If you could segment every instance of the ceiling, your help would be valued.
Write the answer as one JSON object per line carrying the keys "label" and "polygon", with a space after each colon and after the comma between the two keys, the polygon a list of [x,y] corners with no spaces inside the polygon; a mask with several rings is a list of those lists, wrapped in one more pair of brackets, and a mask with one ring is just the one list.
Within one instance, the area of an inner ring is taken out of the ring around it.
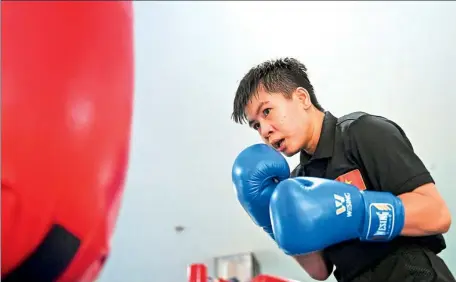
{"label": "ceiling", "polygon": [[[245,147],[260,140],[256,133],[231,121],[232,102],[238,82],[250,67],[264,60],[281,56],[294,56],[307,65],[312,83],[323,106],[338,116],[358,109],[384,115],[402,125],[414,144],[417,151],[433,174],[442,193],[449,200],[455,196],[453,180],[455,152],[450,149],[456,142],[454,123],[450,122],[450,115],[455,107],[454,85],[456,58],[456,2],[427,3],[423,2],[285,2],[141,2],[135,2],[135,41],[136,73],[133,133],[129,174],[121,212],[113,242],[112,254],[100,279],[107,282],[144,281],[177,282],[186,280],[186,268],[189,263],[202,261],[210,264],[212,257],[249,251],[256,251],[265,271],[303,281],[312,281],[290,258],[282,254],[268,237],[253,224],[237,203],[231,184],[231,165],[237,154]],[[448,248],[443,255],[452,269],[456,271],[456,233],[452,229],[447,236]],[[175,226],[184,226],[184,231],[176,233]],[[296,165],[297,157],[289,159],[291,166]],[[451,200],[450,207],[454,213],[456,208]]]}

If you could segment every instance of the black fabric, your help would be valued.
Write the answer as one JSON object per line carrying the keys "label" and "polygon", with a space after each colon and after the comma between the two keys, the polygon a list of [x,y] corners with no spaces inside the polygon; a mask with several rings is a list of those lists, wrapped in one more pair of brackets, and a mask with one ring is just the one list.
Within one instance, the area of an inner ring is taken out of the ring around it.
{"label": "black fabric", "polygon": [[71,262],[78,250],[80,245],[80,240],[68,231],[62,226],[55,223],[41,243],[33,253],[21,264],[14,270],[1,279],[4,282],[52,282],[57,280],[63,273]]}
{"label": "black fabric", "polygon": [[[425,166],[414,152],[411,143],[401,128],[393,122],[382,117],[375,116],[362,112],[355,112],[336,119],[330,112],[326,112],[323,123],[322,132],[315,152],[312,156],[303,151],[300,155],[300,163],[292,172],[292,177],[301,176],[321,177],[334,180],[350,172],[359,171],[366,190],[389,191],[397,195],[412,190],[433,180]],[[442,235],[420,237],[399,237],[392,241],[383,243],[375,242],[362,242],[358,240],[352,240],[333,245],[324,250],[324,256],[327,261],[335,265],[336,269],[333,275],[340,281],[348,281],[386,257],[403,246],[413,244],[425,247],[436,254],[446,248],[445,241]]]}
{"label": "black fabric", "polygon": [[371,184],[370,190],[389,192],[398,195],[409,192],[422,185],[428,183],[434,183],[434,181],[423,163],[414,151],[411,143],[402,129],[395,123],[382,117],[368,115],[364,115],[353,121],[344,137],[349,149],[349,155],[357,163],[361,164],[365,175]]}
{"label": "black fabric", "polygon": [[[376,265],[349,282],[435,282],[456,282],[454,277],[442,259],[433,252],[421,246],[413,245],[409,246],[403,246],[382,260]],[[348,282],[348,280],[341,280],[344,282]]]}

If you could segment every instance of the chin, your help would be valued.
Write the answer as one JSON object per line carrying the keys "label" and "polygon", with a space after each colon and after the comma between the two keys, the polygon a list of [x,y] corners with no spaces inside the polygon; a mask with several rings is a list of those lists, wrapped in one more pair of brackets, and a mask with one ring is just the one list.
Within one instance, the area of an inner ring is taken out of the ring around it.
{"label": "chin", "polygon": [[287,157],[292,157],[297,154],[295,153],[290,153],[284,152],[283,154]]}
{"label": "chin", "polygon": [[295,155],[299,152],[301,151],[299,150],[295,150],[286,148],[286,150],[282,152],[285,156],[290,157],[294,156]]}

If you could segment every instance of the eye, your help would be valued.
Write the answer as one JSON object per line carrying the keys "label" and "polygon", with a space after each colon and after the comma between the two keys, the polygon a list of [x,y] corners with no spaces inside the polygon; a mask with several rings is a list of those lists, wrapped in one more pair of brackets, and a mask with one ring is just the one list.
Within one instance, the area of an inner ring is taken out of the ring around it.
{"label": "eye", "polygon": [[263,115],[266,116],[270,113],[271,109],[272,108],[267,108],[263,110]]}

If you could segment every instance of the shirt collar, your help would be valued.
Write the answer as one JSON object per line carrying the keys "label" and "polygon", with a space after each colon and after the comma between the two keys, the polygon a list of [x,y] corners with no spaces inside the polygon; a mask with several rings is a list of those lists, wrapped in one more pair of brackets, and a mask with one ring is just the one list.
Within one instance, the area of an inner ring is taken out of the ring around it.
{"label": "shirt collar", "polygon": [[324,117],[322,126],[321,133],[317,147],[314,154],[310,155],[303,150],[301,150],[300,157],[300,163],[304,164],[312,160],[329,158],[332,157],[333,153],[336,126],[337,122],[337,118],[328,111],[326,111]]}

